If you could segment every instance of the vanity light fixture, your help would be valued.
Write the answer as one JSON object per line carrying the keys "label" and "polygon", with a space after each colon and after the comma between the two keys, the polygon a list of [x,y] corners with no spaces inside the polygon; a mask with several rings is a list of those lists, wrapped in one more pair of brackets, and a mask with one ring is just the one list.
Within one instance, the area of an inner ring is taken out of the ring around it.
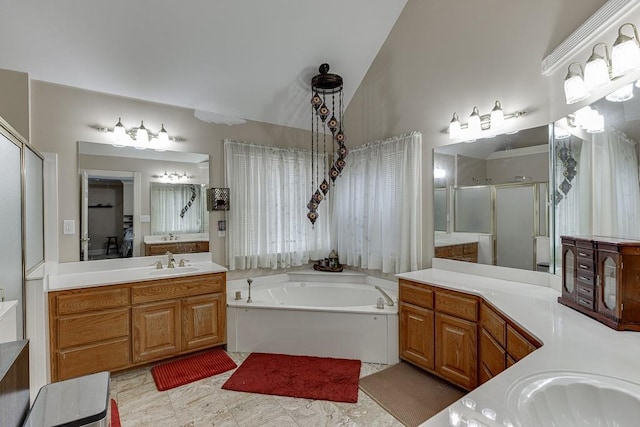
{"label": "vanity light fixture", "polygon": [[[564,89],[566,101],[567,104],[571,104],[576,103],[585,99],[590,95],[584,80],[583,68],[578,62],[574,62],[569,65],[567,74],[564,83]],[[578,66],[579,72],[572,70],[572,66]]]}
{"label": "vanity light fixture", "polygon": [[[618,36],[612,47],[611,59],[612,73],[614,77],[619,77],[634,69],[640,67],[640,45],[638,39],[638,32],[636,26],[631,23],[625,23],[619,27]],[[630,26],[633,31],[632,37],[623,34],[622,29],[626,26]]]}
{"label": "vanity light fixture", "polygon": [[[587,90],[592,90],[603,86],[611,82],[611,61],[607,44],[602,42],[597,44],[592,48],[592,53],[585,65],[584,72],[584,80]],[[600,46],[604,46],[604,56],[597,53],[596,50]]]}
{"label": "vanity light fixture", "polygon": [[478,107],[474,106],[467,124],[461,124],[458,115],[454,112],[448,127],[444,132],[449,132],[449,139],[465,138],[465,142],[475,142],[476,139],[490,136],[494,136],[501,132],[506,119],[518,118],[524,115],[525,111],[517,111],[505,115],[500,101],[496,100],[493,108],[490,114],[481,115]]}
{"label": "vanity light fixture", "polygon": [[109,128],[98,126],[90,126],[106,133],[112,133],[113,140],[112,145],[119,148],[124,147],[133,147],[140,150],[151,149],[158,151],[166,151],[170,141],[178,142],[186,139],[177,137],[170,137],[163,123],[159,132],[155,134],[145,127],[142,120],[139,127],[128,129],[124,126],[120,117],[113,128]]}
{"label": "vanity light fixture", "polygon": [[597,110],[589,106],[586,106],[576,111],[573,115],[568,116],[567,124],[570,126],[582,128],[588,133],[599,133],[604,132],[605,123],[604,118]]}
{"label": "vanity light fixture", "polygon": [[633,82],[620,88],[606,96],[605,99],[611,102],[623,102],[633,98]]}

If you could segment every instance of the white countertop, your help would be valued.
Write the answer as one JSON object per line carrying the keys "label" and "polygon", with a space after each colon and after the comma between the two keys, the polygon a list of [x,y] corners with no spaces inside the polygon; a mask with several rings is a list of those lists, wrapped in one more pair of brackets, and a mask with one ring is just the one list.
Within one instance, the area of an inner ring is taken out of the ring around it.
{"label": "white countertop", "polygon": [[[477,403],[475,418],[489,425],[503,425],[503,421],[508,418],[507,399],[509,388],[520,379],[538,373],[548,371],[576,371],[600,374],[624,379],[631,382],[640,383],[640,364],[637,359],[640,352],[640,333],[615,331],[586,316],[558,303],[559,292],[549,287],[528,284],[438,269],[430,269],[396,275],[398,277],[478,295],[491,303],[543,342],[542,347],[467,395]],[[449,426],[448,408],[423,423],[422,426]],[[479,413],[484,408],[496,410],[497,418],[493,424]],[[450,406],[463,414],[472,414],[459,401]]]}
{"label": "white countertop", "polygon": [[[176,268],[168,269],[166,255],[79,262],[55,264],[49,266],[45,282],[45,291],[53,291],[150,280],[156,280],[166,278],[213,273],[226,272],[225,268],[211,261],[211,252],[192,254],[174,254]],[[163,269],[159,270],[153,265],[158,261],[162,261]],[[185,259],[185,267],[178,267],[180,259]]]}

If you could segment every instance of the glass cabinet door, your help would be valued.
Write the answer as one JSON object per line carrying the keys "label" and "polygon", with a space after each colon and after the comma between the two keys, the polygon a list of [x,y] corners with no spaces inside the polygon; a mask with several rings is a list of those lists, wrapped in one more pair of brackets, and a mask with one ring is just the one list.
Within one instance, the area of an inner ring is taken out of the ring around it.
{"label": "glass cabinet door", "polygon": [[602,288],[600,298],[601,298],[601,302],[606,309],[615,313],[617,306],[617,262],[611,257],[607,255],[602,264]]}
{"label": "glass cabinet door", "polygon": [[573,297],[574,293],[575,285],[575,256],[573,248],[569,247],[564,249],[563,260],[563,297]]}

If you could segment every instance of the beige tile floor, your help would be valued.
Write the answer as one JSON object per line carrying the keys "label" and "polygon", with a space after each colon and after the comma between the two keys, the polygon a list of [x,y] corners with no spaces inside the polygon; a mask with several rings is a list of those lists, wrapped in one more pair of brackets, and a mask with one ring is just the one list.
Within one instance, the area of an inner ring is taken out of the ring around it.
{"label": "beige tile floor", "polygon": [[[358,402],[353,404],[229,391],[220,388],[235,370],[230,371],[173,389],[162,392],[157,391],[149,367],[111,375],[111,397],[117,401],[123,427],[138,426],[226,426],[272,426],[277,427],[352,426],[403,426],[399,422],[365,394],[359,390]],[[361,377],[374,373],[387,367],[382,365],[362,363]],[[249,354],[229,353],[230,357],[239,365]]]}

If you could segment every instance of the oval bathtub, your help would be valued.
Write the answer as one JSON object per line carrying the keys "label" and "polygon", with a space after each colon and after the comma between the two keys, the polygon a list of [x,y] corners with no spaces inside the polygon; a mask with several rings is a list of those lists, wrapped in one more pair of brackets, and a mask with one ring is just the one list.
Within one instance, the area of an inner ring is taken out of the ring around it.
{"label": "oval bathtub", "polygon": [[[251,295],[252,303],[247,303],[248,292],[246,280],[228,281],[227,286],[227,350],[238,352],[264,352],[359,359],[364,362],[389,364],[398,362],[397,286],[394,282],[368,278],[365,274],[351,273],[342,277],[346,283],[337,282],[339,274],[329,273],[331,278],[321,282],[324,277],[315,273],[310,273],[309,280],[300,280],[306,277],[298,272],[294,275],[281,275],[254,279]],[[378,284],[394,301],[394,306],[385,305],[384,309],[376,308],[377,300],[383,295],[373,287]],[[236,301],[236,291],[241,291],[241,299]]]}

